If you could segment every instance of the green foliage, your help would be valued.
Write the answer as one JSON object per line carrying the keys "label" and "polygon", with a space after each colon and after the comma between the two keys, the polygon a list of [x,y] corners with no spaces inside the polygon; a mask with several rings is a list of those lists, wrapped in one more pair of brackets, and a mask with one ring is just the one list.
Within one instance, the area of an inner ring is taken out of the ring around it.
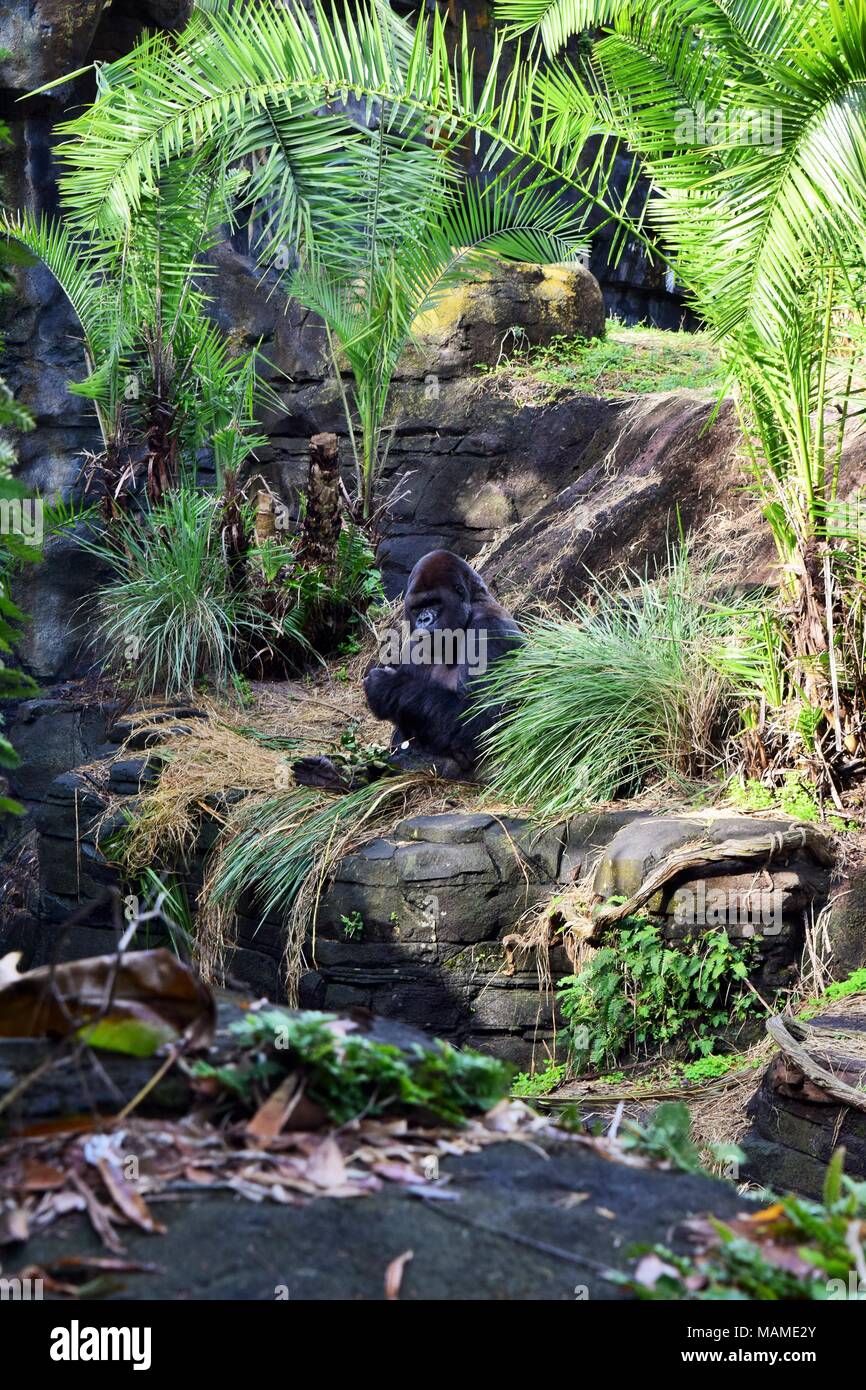
{"label": "green foliage", "polygon": [[519,1073],[515,1078],[511,1088],[513,1095],[529,1098],[543,1096],[554,1090],[566,1079],[567,1067],[566,1063],[557,1063],[549,1059],[543,1069],[532,1074],[526,1073]]}
{"label": "green foliage", "polygon": [[832,983],[828,986],[825,992],[825,998],[832,1000],[837,1000],[857,993],[866,992],[866,969],[861,968],[851,973],[845,980]]}
{"label": "green foliage", "polygon": [[225,562],[216,525],[219,503],[213,496],[183,486],[146,514],[124,517],[104,535],[79,537],[81,546],[112,569],[113,577],[99,590],[98,634],[116,668],[124,670],[140,695],[163,691],[168,699],[188,696],[203,679],[224,690],[237,674],[238,653],[244,644],[266,641],[268,632],[278,637],[272,621],[245,588],[235,586]]}
{"label": "green foliage", "polygon": [[102,434],[103,453],[90,462],[89,480],[99,477],[113,502],[145,484],[152,501],[182,479],[192,480],[202,450],[211,452],[219,480],[238,469],[265,439],[255,425],[255,406],[276,399],[257,379],[257,349],[238,352],[208,313],[207,256],[218,238],[215,229],[225,220],[233,182],[202,171],[193,161],[185,161],[169,170],[147,191],[133,223],[94,234],[79,231],[71,208],[59,219],[37,219],[26,212],[0,214],[0,233],[41,261],[53,275],[79,320],[87,376],[68,388],[92,402]]}
{"label": "green foliage", "polygon": [[837,1149],[829,1166],[821,1203],[793,1196],[781,1197],[747,1233],[741,1221],[734,1226],[712,1220],[715,1236],[696,1255],[681,1256],[658,1244],[650,1249],[667,1267],[651,1286],[620,1275],[611,1276],[615,1282],[626,1284],[637,1297],[646,1300],[707,1300],[814,1301],[866,1299],[866,1285],[860,1276],[866,1252],[862,1234],[866,1226],[866,1184],[852,1181],[843,1174],[844,1149]]}
{"label": "green foliage", "polygon": [[641,575],[623,575],[618,583],[595,581],[589,597],[575,605],[569,620],[540,619],[528,624],[526,642],[498,663],[485,679],[481,704],[506,705],[505,717],[493,727],[485,742],[493,787],[506,799],[533,806],[542,815],[554,815],[638,791],[649,784],[707,772],[726,704],[726,687],[712,660],[714,649],[724,638],[728,621],[707,599],[703,583],[692,571],[685,546],[672,553],[669,572],[660,582]]}
{"label": "green foliage", "polygon": [[[180,39],[150,38],[120,62],[101,68],[98,100],[81,118],[67,124],[61,196],[77,227],[107,235],[134,225],[159,179],[169,177],[176,164],[220,172],[242,161],[247,176],[233,188],[237,220],[257,229],[253,249],[267,268],[285,274],[288,291],[325,320],[338,382],[348,373],[344,404],[356,463],[359,510],[365,519],[371,516],[374,484],[388,453],[386,418],[390,382],[418,314],[431,307],[463,276],[493,257],[537,262],[569,260],[583,248],[589,203],[562,200],[558,189],[541,188],[509,161],[485,162],[484,177],[467,181],[456,155],[463,137],[447,114],[430,116],[438,94],[462,101],[473,85],[472,63],[467,54],[452,74],[442,19],[423,20],[415,33],[377,0],[348,15],[298,3],[198,9]],[[352,91],[355,101],[336,106],[333,93]],[[492,87],[486,99],[491,117],[496,107]],[[414,87],[412,101],[404,100],[406,82]]]}
{"label": "green foliage", "polygon": [[624,1051],[649,1046],[655,1049],[676,1043],[689,1053],[710,1054],[719,1030],[744,1021],[761,1007],[745,986],[757,952],[756,940],[734,945],[724,930],[705,931],[675,944],[665,943],[660,927],[646,919],[628,918],[629,925],[618,931],[614,944],[601,945],[581,972],[558,981],[560,1007],[569,1027],[574,1058],[578,1069],[615,1062]]}
{"label": "green foliage", "polygon": [[[528,394],[527,388],[541,387],[541,400],[552,399],[561,390],[610,396],[690,389],[718,389],[724,380],[717,353],[705,334],[667,331],[644,327],[627,327],[609,320],[604,339],[556,338],[543,348],[509,352],[490,374],[520,392],[521,400]],[[533,391],[528,398],[539,399]]]}
{"label": "green foliage", "polygon": [[771,788],[754,778],[734,779],[727,783],[725,793],[734,804],[748,810],[759,811],[778,807],[786,814],[799,820],[816,823],[824,821],[839,832],[856,828],[854,823],[847,823],[843,818],[836,816],[823,816],[821,808],[812,789],[802,776],[792,771],[787,771],[778,786]]}
{"label": "green foliage", "polygon": [[[25,698],[38,692],[36,683],[22,672],[5,664],[5,657],[11,655],[20,636],[25,616],[10,597],[9,584],[11,574],[17,563],[33,558],[34,550],[13,532],[5,531],[0,538],[0,701]],[[14,449],[6,434],[6,429],[31,430],[34,422],[29,413],[14,399],[5,383],[0,378],[0,503],[18,504],[26,497],[26,490],[11,474],[16,458]],[[15,768],[20,761],[9,740],[0,731],[0,767]],[[19,803],[8,797],[0,796],[0,814],[21,814],[23,810]]]}
{"label": "green foliage", "polygon": [[358,911],[348,915],[341,915],[340,921],[343,928],[344,936],[349,940],[359,937],[364,933],[365,925],[362,915]]}
{"label": "green foliage", "polygon": [[281,1076],[302,1066],[307,1076],[307,1096],[323,1108],[332,1122],[344,1125],[361,1114],[374,1115],[397,1111],[424,1111],[449,1124],[458,1124],[471,1113],[490,1109],[507,1093],[510,1073],[506,1064],[468,1049],[459,1050],[439,1041],[427,1049],[416,1045],[408,1052],[361,1034],[332,1028],[336,1016],[310,1012],[294,1014],[271,1008],[249,1013],[229,1027],[243,1049],[239,1062],[217,1069],[202,1061],[195,1065],[195,1075],[216,1078],[240,1097],[250,1099],[254,1082],[262,1083],[271,1090]]}
{"label": "green foliage", "polygon": [[288,633],[300,633],[300,655],[311,650],[326,655],[357,645],[356,633],[369,609],[384,603],[385,599],[381,576],[369,538],[359,526],[347,521],[340,531],[334,564],[329,566],[310,566],[296,559],[297,542],[293,539],[271,540],[250,549],[249,558],[251,570],[260,570],[266,584],[272,589],[271,600],[275,614],[279,615]]}
{"label": "green foliage", "polygon": [[690,1113],[685,1103],[668,1101],[661,1104],[655,1109],[647,1122],[625,1121],[620,1134],[620,1141],[624,1150],[637,1152],[656,1161],[668,1163],[683,1171],[696,1173],[706,1171],[708,1157],[716,1165],[745,1162],[745,1156],[735,1144],[713,1145],[705,1156],[692,1138]]}

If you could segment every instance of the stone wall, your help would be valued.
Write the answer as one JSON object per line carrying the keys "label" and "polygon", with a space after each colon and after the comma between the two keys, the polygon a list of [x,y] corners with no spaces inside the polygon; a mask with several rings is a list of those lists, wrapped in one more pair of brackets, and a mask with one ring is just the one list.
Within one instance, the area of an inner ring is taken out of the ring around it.
{"label": "stone wall", "polygon": [[[583,815],[542,830],[526,821],[454,812],[400,821],[387,837],[375,840],[342,859],[320,902],[314,939],[308,942],[300,996],[303,1006],[343,1011],[357,1006],[527,1064],[534,1049],[553,1048],[555,1021],[550,998],[539,991],[535,960],[519,958],[510,966],[502,940],[525,914],[556,891],[593,875],[593,890],[603,897],[631,893],[651,867],[698,834],[719,841],[780,830],[789,820],[713,815],[664,816],[647,811],[615,810]],[[38,883],[34,891],[35,914],[9,917],[0,932],[0,948],[23,950],[28,967],[44,963],[58,950],[65,959],[113,949],[117,922],[109,891],[119,881],[100,850],[134,807],[142,786],[152,778],[145,749],[118,751],[130,728],[122,721],[111,730],[111,753],[82,769],[60,775],[45,790],[36,806]],[[729,930],[735,940],[755,934],[738,905],[757,889],[779,889],[782,913],[760,942],[756,986],[766,994],[793,982],[802,945],[804,912],[826,898],[830,875],[803,852],[766,870],[747,860],[710,867],[703,876],[683,875],[648,908],[672,942],[689,930],[676,918],[676,889],[721,889],[736,907]],[[257,995],[283,997],[281,922],[262,915],[249,897],[241,903],[236,947],[229,968],[233,981]],[[195,854],[183,869],[192,902],[202,880],[202,862],[220,827],[216,818],[205,825]],[[564,950],[552,949],[554,979],[572,971]],[[179,729],[192,712],[177,711]]]}

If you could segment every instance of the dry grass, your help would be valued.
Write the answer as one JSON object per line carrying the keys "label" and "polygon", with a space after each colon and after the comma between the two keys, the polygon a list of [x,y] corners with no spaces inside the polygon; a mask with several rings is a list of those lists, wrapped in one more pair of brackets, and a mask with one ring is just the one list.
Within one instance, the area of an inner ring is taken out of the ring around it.
{"label": "dry grass", "polygon": [[[340,860],[358,845],[390,832],[398,819],[415,815],[429,815],[453,808],[460,800],[455,787],[421,773],[386,779],[367,789],[363,806],[343,821],[335,811],[348,804],[345,796],[316,793],[302,799],[287,795],[279,806],[280,815],[264,828],[255,819],[268,799],[258,794],[250,797],[232,811],[208,861],[207,874],[201,893],[198,927],[198,957],[205,980],[219,980],[225,973],[227,958],[236,938],[236,897],[223,888],[238,841],[253,831],[264,863],[274,848],[274,838],[287,847],[309,832],[310,823],[323,812],[328,833],[311,848],[308,867],[283,914],[284,951],[283,964],[288,1002],[296,1007],[299,980],[306,968],[315,968],[315,924],[320,897]],[[466,787],[463,802],[471,807],[477,799],[479,789]],[[310,940],[310,960],[305,959],[305,945]]]}

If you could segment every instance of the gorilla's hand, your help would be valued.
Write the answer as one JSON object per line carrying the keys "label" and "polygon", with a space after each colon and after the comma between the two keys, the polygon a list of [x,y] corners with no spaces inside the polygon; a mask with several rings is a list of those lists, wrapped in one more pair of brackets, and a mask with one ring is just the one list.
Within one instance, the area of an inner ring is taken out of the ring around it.
{"label": "gorilla's hand", "polygon": [[391,666],[372,668],[364,680],[364,688],[369,707],[376,717],[385,720],[393,718],[396,712],[396,703],[399,691],[403,684],[403,673]]}

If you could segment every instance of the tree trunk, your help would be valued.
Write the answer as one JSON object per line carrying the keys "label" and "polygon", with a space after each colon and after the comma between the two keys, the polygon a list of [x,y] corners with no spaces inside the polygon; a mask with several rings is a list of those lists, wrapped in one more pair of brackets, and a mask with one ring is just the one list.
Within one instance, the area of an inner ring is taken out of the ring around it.
{"label": "tree trunk", "polygon": [[340,502],[340,469],[337,435],[323,432],[312,437],[309,445],[310,459],[306,509],[301,528],[299,558],[309,565],[333,568],[336,562],[339,537],[342,526],[342,512]]}

